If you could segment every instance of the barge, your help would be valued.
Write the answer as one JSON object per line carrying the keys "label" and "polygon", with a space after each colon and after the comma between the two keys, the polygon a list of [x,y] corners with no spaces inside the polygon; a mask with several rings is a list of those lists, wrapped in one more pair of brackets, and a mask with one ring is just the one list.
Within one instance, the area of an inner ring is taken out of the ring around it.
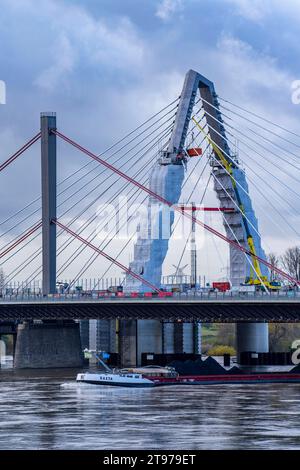
{"label": "barge", "polygon": [[236,366],[228,370],[223,367],[214,359],[211,356],[204,360],[198,359],[195,361],[176,361],[165,367],[152,365],[141,367],[118,369],[111,369],[107,365],[95,352],[94,355],[103,369],[103,371],[95,372],[85,372],[77,374],[76,381],[82,383],[106,386],[133,387],[151,387],[179,385],[212,385],[223,384],[237,385],[248,384],[276,384],[300,383],[300,365],[294,366],[291,370],[277,371],[265,371],[243,370]]}
{"label": "barge", "polygon": [[259,373],[255,372],[249,373],[234,373],[232,374],[224,369],[224,373],[213,374],[185,375],[179,375],[174,368],[168,367],[163,368],[162,367],[151,367],[123,369],[119,371],[92,373],[91,372],[81,373],[77,375],[77,382],[99,385],[129,387],[152,387],[178,385],[200,385],[235,384],[239,385],[244,384],[300,383],[300,373],[286,372],[271,372]]}

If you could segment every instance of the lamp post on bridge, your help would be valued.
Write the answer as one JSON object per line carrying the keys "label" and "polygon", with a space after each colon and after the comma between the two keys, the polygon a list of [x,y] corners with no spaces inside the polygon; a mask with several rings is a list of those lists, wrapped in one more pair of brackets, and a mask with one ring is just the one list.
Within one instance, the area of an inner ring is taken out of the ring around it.
{"label": "lamp post on bridge", "polygon": [[42,292],[44,296],[55,293],[56,289],[56,225],[50,221],[56,218],[56,144],[56,135],[50,131],[56,128],[56,113],[49,112],[45,113],[41,113],[40,122],[41,120],[41,183],[42,205]]}

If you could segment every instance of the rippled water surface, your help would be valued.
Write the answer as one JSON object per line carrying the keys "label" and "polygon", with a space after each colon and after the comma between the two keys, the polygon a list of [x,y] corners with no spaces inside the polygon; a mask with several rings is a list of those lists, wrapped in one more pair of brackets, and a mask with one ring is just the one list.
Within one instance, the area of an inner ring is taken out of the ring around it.
{"label": "rippled water surface", "polygon": [[77,384],[73,381],[77,371],[60,371],[19,372],[2,370],[0,374],[0,449],[186,449],[300,449],[300,385],[259,385],[180,386],[152,389],[133,389]]}

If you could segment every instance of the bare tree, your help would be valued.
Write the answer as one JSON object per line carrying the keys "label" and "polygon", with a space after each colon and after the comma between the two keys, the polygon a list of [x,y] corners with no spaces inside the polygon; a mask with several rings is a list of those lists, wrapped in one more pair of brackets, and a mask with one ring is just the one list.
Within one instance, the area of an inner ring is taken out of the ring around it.
{"label": "bare tree", "polygon": [[274,323],[269,325],[269,346],[270,352],[279,351],[281,350],[281,343],[283,339],[287,336],[288,332],[288,324]]}
{"label": "bare tree", "polygon": [[287,324],[289,323],[270,323],[269,326],[269,346],[271,352],[276,352],[289,351],[291,347],[294,340],[300,338],[300,323]]}
{"label": "bare tree", "polygon": [[287,249],[281,259],[282,264],[291,276],[298,280],[300,280],[300,249],[299,245],[294,247],[290,248]]}
{"label": "bare tree", "polygon": [[[271,264],[275,267],[278,267],[280,262],[280,258],[273,252],[270,252],[267,257],[270,264]],[[276,271],[275,271],[271,269],[270,274],[270,280],[272,281],[276,279],[278,277]]]}
{"label": "bare tree", "polygon": [[227,324],[222,324],[218,325],[218,332],[216,336],[216,345],[225,345],[234,347],[235,345],[235,324],[229,323],[225,323]]}

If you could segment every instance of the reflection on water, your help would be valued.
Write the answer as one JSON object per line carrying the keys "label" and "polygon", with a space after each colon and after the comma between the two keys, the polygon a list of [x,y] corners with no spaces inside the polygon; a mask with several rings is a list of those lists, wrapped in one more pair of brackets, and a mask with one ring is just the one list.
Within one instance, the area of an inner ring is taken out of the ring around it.
{"label": "reflection on water", "polygon": [[57,371],[19,372],[1,370],[0,375],[0,449],[268,449],[300,449],[300,385],[292,384],[287,385],[279,384],[255,385],[180,386],[152,389],[134,389],[76,384],[73,380],[77,371]]}

